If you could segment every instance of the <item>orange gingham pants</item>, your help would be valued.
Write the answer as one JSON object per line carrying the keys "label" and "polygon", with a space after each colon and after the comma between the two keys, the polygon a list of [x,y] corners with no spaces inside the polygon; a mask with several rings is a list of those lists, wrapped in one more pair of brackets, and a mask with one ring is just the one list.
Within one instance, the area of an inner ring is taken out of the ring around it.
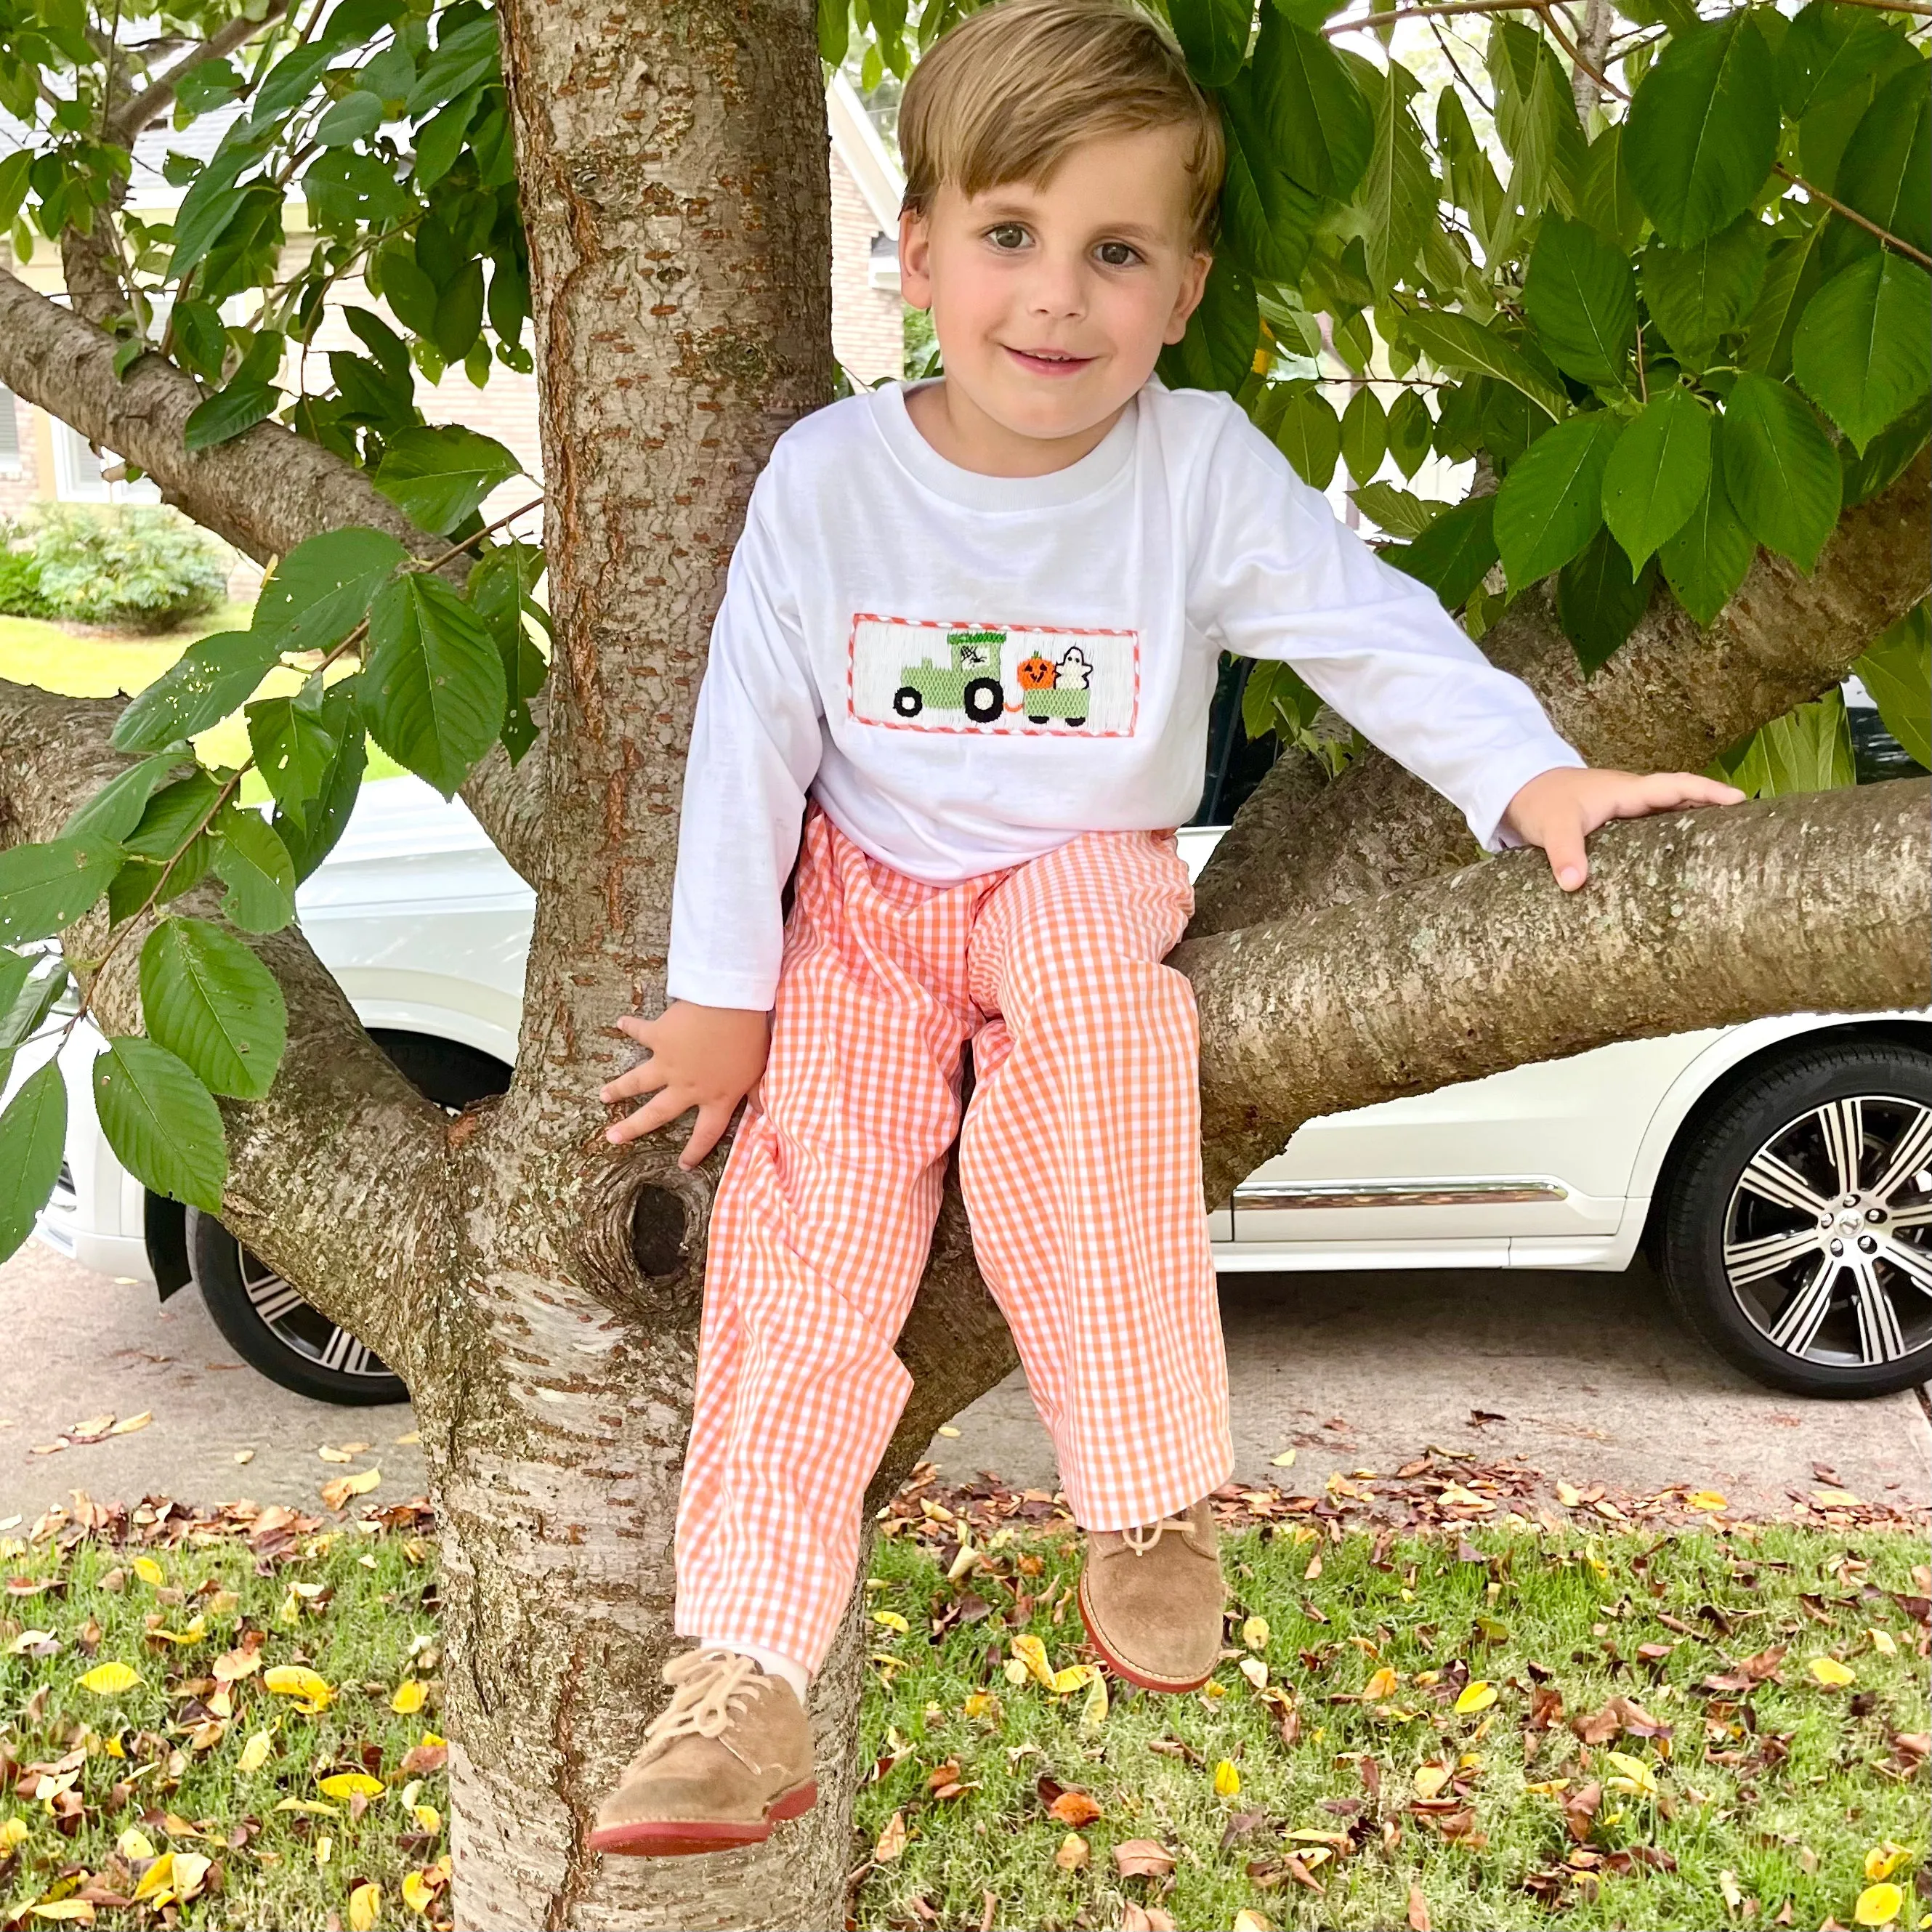
{"label": "orange gingham pants", "polygon": [[[1077,1522],[1114,1530],[1179,1511],[1228,1479],[1233,1468],[1226,1358],[1202,1189],[1196,1009],[1187,980],[1162,963],[1192,914],[1192,890],[1172,832],[1085,833],[1040,859],[940,888],[912,880],[862,851],[815,806],[808,808],[775,1007],[770,1060],[731,1147],[712,1219],[694,1406],[676,1528],[676,1631],[689,1637],[775,1649],[817,1672],[854,1585],[863,1498],[912,1386],[892,1348],[922,1278],[953,1138],[979,1265],[1009,1323]],[[960,1126],[963,1047],[971,1042],[975,1086]]]}

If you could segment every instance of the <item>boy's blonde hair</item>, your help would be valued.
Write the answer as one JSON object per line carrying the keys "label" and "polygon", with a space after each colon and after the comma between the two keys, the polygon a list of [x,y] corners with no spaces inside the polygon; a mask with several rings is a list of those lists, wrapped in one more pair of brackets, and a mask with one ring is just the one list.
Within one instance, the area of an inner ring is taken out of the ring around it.
{"label": "boy's blonde hair", "polygon": [[1173,124],[1192,131],[1188,214],[1192,247],[1211,253],[1226,159],[1225,136],[1216,104],[1188,73],[1184,56],[1162,24],[1132,0],[995,0],[944,33],[915,66],[904,87],[897,124],[907,176],[902,210],[928,215],[942,182],[970,196],[1015,180],[1041,187],[1070,152],[1084,141]]}

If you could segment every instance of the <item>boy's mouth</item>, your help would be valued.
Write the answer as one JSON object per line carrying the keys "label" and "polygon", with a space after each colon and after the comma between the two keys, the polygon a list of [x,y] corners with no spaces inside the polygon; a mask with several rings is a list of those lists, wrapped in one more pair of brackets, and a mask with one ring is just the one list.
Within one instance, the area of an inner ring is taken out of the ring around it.
{"label": "boy's mouth", "polygon": [[1007,352],[1019,365],[1033,372],[1051,376],[1064,377],[1076,374],[1090,364],[1094,358],[1048,350],[1033,351],[1007,346]]}

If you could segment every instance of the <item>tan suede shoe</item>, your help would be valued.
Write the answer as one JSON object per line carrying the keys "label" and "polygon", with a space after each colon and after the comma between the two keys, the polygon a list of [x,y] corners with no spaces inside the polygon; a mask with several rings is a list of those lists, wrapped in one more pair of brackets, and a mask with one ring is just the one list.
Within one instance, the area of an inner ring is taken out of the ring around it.
{"label": "tan suede shoe", "polygon": [[1203,1498],[1182,1514],[1122,1532],[1087,1532],[1087,1556],[1078,1590],[1078,1606],[1089,1635],[1114,1672],[1144,1689],[1180,1693],[1200,1687],[1213,1672],[1221,1648],[1226,1590],[1219,1563],[1217,1532],[1208,1502]]}
{"label": "tan suede shoe", "polygon": [[790,1684],[764,1672],[754,1659],[730,1650],[687,1652],[669,1660],[661,1674],[676,1690],[670,1703],[646,1728],[644,1742],[616,1789],[600,1806],[589,1843],[592,1851],[647,1856],[703,1853],[764,1840],[774,1822],[798,1816],[813,1807],[817,1796],[809,1721]]}

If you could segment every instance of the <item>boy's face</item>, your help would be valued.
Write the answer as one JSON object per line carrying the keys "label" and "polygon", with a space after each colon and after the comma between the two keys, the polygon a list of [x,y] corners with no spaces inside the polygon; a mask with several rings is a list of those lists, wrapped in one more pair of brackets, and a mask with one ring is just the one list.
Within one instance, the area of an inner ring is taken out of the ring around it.
{"label": "boy's face", "polygon": [[1162,344],[1179,341],[1201,295],[1211,257],[1191,248],[1188,231],[1186,158],[1191,135],[1173,125],[1093,140],[1068,153],[1044,188],[1009,182],[970,198],[942,184],[928,213],[901,217],[902,291],[908,303],[932,310],[956,426],[987,455],[1016,438],[1064,444],[1101,435],[1151,373]]}

